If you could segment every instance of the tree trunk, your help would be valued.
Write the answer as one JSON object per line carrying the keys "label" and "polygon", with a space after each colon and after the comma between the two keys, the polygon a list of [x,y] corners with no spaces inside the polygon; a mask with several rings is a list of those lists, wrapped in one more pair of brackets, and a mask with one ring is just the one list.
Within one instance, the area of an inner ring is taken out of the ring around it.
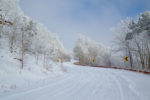
{"label": "tree trunk", "polygon": [[22,55],[21,53],[22,60],[21,67],[23,70],[24,66],[24,32],[22,32]]}
{"label": "tree trunk", "polygon": [[150,56],[149,54],[148,61],[148,69],[150,69]]}
{"label": "tree trunk", "polygon": [[144,59],[142,53],[141,49],[139,45],[140,44],[136,42],[136,43],[138,50],[137,51],[140,57],[140,61],[142,65],[142,69],[145,69]]}
{"label": "tree trunk", "polygon": [[13,53],[13,49],[14,41],[14,33],[13,36],[11,38],[10,43],[11,41],[10,46],[10,52]]}
{"label": "tree trunk", "polygon": [[133,68],[133,61],[132,56],[131,49],[127,43],[126,46],[128,51],[129,57],[130,67]]}
{"label": "tree trunk", "polygon": [[133,68],[133,62],[132,55],[130,49],[128,50],[130,62],[130,67]]}

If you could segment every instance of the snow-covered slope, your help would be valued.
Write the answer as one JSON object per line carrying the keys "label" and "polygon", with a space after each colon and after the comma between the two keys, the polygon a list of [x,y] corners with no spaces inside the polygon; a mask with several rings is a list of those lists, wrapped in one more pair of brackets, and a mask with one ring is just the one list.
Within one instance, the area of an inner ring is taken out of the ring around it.
{"label": "snow-covered slope", "polygon": [[35,21],[29,17],[25,15],[21,9],[18,4],[20,0],[0,0],[0,93],[5,92],[11,91],[21,87],[28,87],[30,83],[33,83],[39,80],[46,78],[50,76],[56,76],[62,73],[63,73],[62,68],[56,63],[56,59],[60,59],[64,61],[68,61],[72,58],[71,57],[67,50],[66,50],[56,34],[51,33],[45,26]]}
{"label": "snow-covered slope", "polygon": [[120,70],[97,68],[85,66],[79,66],[73,65],[69,63],[62,64],[67,70],[68,73],[56,78],[47,79],[47,80],[39,82],[27,89],[19,89],[15,91],[2,94],[0,97],[0,100],[149,100],[150,98],[150,85],[149,87],[150,81],[150,76],[138,73]]}
{"label": "snow-covered slope", "polygon": [[38,64],[35,58],[35,55],[29,54],[31,55],[27,54],[25,56],[24,67],[25,68],[21,69],[21,61],[19,60],[20,56],[18,53],[10,53],[8,44],[7,39],[8,38],[2,38],[4,39],[0,39],[0,94],[4,92],[7,92],[12,91],[19,88],[24,87],[29,87],[30,85],[31,84],[36,82],[40,80],[42,80],[48,77],[54,77],[62,74],[63,73],[64,73],[59,65],[51,61],[48,62],[49,65],[44,65],[43,58],[43,56],[39,57]]}
{"label": "snow-covered slope", "polygon": [[[19,0],[0,0],[0,22],[1,20],[0,29],[0,39],[4,37],[4,36],[8,38],[10,43],[9,47],[11,48],[10,51],[13,52],[17,49],[15,48],[22,50],[26,53],[29,52],[33,54],[39,55],[40,54],[47,55],[52,60],[56,61],[57,58],[63,58],[63,61],[69,61],[71,58],[70,53],[67,52],[69,51],[65,49],[62,42],[60,41],[58,36],[57,35],[57,34],[51,32],[42,24],[32,19],[28,16],[26,16],[19,6]],[[12,24],[9,24],[10,23]]]}

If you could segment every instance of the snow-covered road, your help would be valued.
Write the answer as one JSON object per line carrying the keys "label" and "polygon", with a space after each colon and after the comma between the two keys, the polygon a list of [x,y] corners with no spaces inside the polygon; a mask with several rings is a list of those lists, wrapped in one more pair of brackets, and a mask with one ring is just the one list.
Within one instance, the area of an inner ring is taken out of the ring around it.
{"label": "snow-covered road", "polygon": [[73,65],[69,63],[65,63],[63,66],[67,69],[67,73],[66,74],[56,78],[46,80],[36,84],[39,84],[31,87],[32,88],[17,90],[12,92],[6,93],[0,96],[0,100],[150,100],[150,75],[146,75],[133,72],[112,69],[98,68],[83,66],[79,66]]}

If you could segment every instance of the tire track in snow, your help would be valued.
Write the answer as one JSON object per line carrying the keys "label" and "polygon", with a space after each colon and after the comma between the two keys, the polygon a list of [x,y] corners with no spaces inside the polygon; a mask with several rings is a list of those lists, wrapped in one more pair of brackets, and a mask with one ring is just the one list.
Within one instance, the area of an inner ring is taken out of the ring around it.
{"label": "tire track in snow", "polygon": [[[36,98],[38,99],[35,100],[42,100],[42,98],[45,98],[45,100],[48,100],[44,97],[47,97],[47,94],[48,96],[47,92],[50,94],[50,99],[52,100],[56,100],[57,98],[58,97],[63,96],[64,99],[64,96],[68,95],[68,93],[67,95],[68,91],[74,90],[76,87],[80,82],[76,81],[76,83],[75,81],[73,85],[71,82],[67,84],[68,85],[63,84],[59,87],[56,88],[58,89],[52,89],[47,91],[42,93],[43,94],[45,94]],[[48,91],[49,91],[50,92],[48,92]]]}
{"label": "tire track in snow", "polygon": [[[81,73],[80,75],[76,75],[76,76],[80,76],[80,77],[76,77],[74,79],[69,80],[68,82],[70,82],[70,84],[73,84],[71,86],[67,86],[66,89],[62,89],[61,92],[57,92],[55,93],[56,94],[51,97],[51,100],[55,100],[55,98],[57,98],[59,96],[60,97],[60,96],[63,96],[63,98],[64,100],[70,100],[70,99],[64,99],[64,98],[66,98],[66,97],[71,97],[69,96],[70,93],[73,93],[75,90],[77,90],[77,88],[79,88],[82,87],[82,85],[84,85],[82,81],[84,79],[83,75],[82,75],[83,73]],[[72,99],[71,100],[72,100]]]}
{"label": "tire track in snow", "polygon": [[110,76],[115,79],[116,83],[119,87],[120,92],[122,97],[121,100],[126,100],[128,96],[128,100],[141,100],[141,99],[137,93],[137,91],[136,93],[132,86],[134,85],[130,86],[132,82],[131,81],[129,82],[130,81],[125,78],[121,77],[121,75],[113,72],[114,71],[110,71],[108,72],[112,75]]}
{"label": "tire track in snow", "polygon": [[[45,89],[57,86],[61,86],[61,84],[67,84],[68,80],[69,80],[75,77],[75,75],[71,75],[70,77],[66,77],[66,79],[64,78],[56,82],[52,83],[42,86],[38,87],[39,88],[34,88],[30,90],[20,91],[21,92],[17,91],[17,93],[14,93],[10,95],[8,96],[10,97],[6,96],[5,96],[1,99],[3,100],[5,98],[7,100],[13,100],[14,97],[14,100],[16,100],[15,97],[20,98],[19,100],[21,99],[22,100],[22,97],[24,95],[29,95],[27,97],[23,98],[23,99],[27,100],[29,99],[24,99],[27,98],[31,95],[29,94],[34,95],[36,95],[32,97],[37,97],[41,95],[41,92],[38,92],[44,90]],[[33,93],[35,94],[32,94]]]}
{"label": "tire track in snow", "polygon": [[[128,85],[125,86],[129,86],[128,87],[135,96],[136,97],[138,97],[139,99],[140,100],[141,100],[140,95],[138,92],[137,90],[136,92],[135,85],[136,87],[135,83],[136,82],[134,82],[130,79],[126,77],[127,76],[120,74],[121,75],[116,74],[118,73],[112,72],[113,74],[119,76],[118,79],[121,79],[121,81],[125,81]],[[137,98],[135,99],[138,100]]]}
{"label": "tire track in snow", "polygon": [[[91,92],[90,89],[92,87],[95,85],[93,81],[95,81],[95,78],[93,78],[93,74],[91,72],[87,71],[86,72],[83,76],[82,76],[84,80],[81,80],[82,82],[81,86],[79,87],[74,91],[70,94],[70,97],[75,97],[71,99],[74,100],[81,100],[81,98],[84,99],[88,100],[88,96],[89,97],[91,93],[89,92]],[[88,74],[88,79],[87,77]],[[64,99],[66,100],[65,97]],[[68,98],[67,100],[69,100]]]}
{"label": "tire track in snow", "polygon": [[[113,89],[115,88],[112,88],[112,86],[113,82],[111,80],[110,82],[110,77],[112,80],[112,76],[111,78],[109,74],[104,68],[105,74],[103,72],[102,76],[100,75],[95,76],[97,77],[97,78],[94,88],[91,94],[91,97],[88,99],[91,100],[95,97],[98,97],[93,100],[97,100],[104,100],[102,99],[108,100],[112,100],[113,98],[108,95],[112,95],[112,94],[109,94],[110,91],[114,91],[112,92],[115,93],[118,92]],[[116,98],[115,96],[115,100],[121,100],[117,98],[119,97]],[[113,96],[114,95],[115,95],[114,93]]]}
{"label": "tire track in snow", "polygon": [[124,97],[124,92],[122,88],[122,86],[119,80],[113,75],[113,74],[109,76],[113,79],[114,79],[115,82],[118,87],[117,87],[119,91],[120,96],[120,100],[125,100]]}

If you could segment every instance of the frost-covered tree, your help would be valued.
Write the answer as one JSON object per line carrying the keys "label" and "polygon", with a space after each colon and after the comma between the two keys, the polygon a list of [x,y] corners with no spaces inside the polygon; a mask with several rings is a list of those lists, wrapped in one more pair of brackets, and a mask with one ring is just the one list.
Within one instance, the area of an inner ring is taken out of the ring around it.
{"label": "frost-covered tree", "polygon": [[[0,15],[2,16],[0,20],[2,24],[3,23],[6,22],[6,25],[0,25],[0,29],[1,35],[9,40],[9,45],[10,51],[11,53],[15,53],[19,55],[21,54],[20,58],[16,58],[21,61],[22,69],[24,64],[24,56],[27,54],[36,55],[37,57],[35,58],[38,58],[38,54],[39,55],[45,56],[43,57],[49,60],[46,61],[48,62],[51,60],[56,61],[57,58],[60,58],[64,60],[62,61],[68,61],[72,58],[71,57],[69,53],[67,53],[67,51],[63,46],[63,45],[56,34],[51,33],[44,25],[42,25],[35,21],[30,18],[24,14],[18,5],[19,0],[0,0],[0,10],[1,8]],[[8,25],[10,24],[11,26]]]}
{"label": "frost-covered tree", "polygon": [[[123,21],[123,19],[118,26],[118,27],[112,29],[112,31],[114,34],[115,38],[114,39],[115,47],[115,51],[120,52],[118,51],[123,51],[123,55],[121,55],[121,58],[123,58],[122,60],[124,60],[125,55],[126,57],[127,55],[130,59],[129,58],[129,63],[127,62],[125,63],[127,68],[128,67],[130,66],[132,69],[133,65],[133,60],[131,50],[132,49],[130,45],[132,44],[128,41],[126,41],[126,38],[125,38],[130,31],[129,27],[128,29],[129,24],[133,23],[132,22],[131,18],[127,18],[127,19]],[[117,47],[116,45],[117,43]]]}
{"label": "frost-covered tree", "polygon": [[79,60],[80,65],[81,64],[92,65],[98,65],[96,66],[100,65],[111,66],[111,61],[110,59],[111,55],[110,50],[111,49],[107,48],[101,44],[99,44],[92,40],[82,35],[79,35],[77,42],[74,48],[74,53],[75,59]]}
{"label": "frost-covered tree", "polygon": [[[123,28],[120,28],[124,25],[122,25],[116,28],[117,29],[121,30],[121,32],[116,30],[115,32],[119,35],[115,36],[117,37],[116,41],[122,45],[118,45],[119,49],[120,48],[124,47],[128,52],[123,51],[128,57],[129,55],[130,66],[136,68],[146,70],[150,68],[150,51],[149,53],[150,47],[150,13],[149,11],[141,14],[136,21],[132,20],[127,21],[130,23],[126,24],[125,32]],[[122,36],[121,40],[120,37],[120,36]]]}

